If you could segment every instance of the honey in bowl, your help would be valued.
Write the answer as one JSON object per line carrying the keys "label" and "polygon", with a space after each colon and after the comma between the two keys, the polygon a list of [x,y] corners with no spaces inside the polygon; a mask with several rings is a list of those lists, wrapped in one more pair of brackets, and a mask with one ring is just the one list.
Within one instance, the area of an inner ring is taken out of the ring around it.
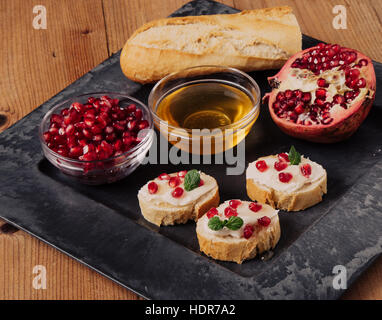
{"label": "honey in bowl", "polygon": [[249,96],[242,90],[230,85],[216,82],[204,82],[202,83],[192,84],[178,89],[167,95],[160,101],[157,109],[157,113],[159,117],[170,125],[177,127],[188,129],[211,129],[224,127],[232,124],[243,118],[253,108],[253,102]]}
{"label": "honey in bowl", "polygon": [[257,119],[259,114],[260,90],[256,82],[248,75],[237,69],[221,66],[200,66],[188,68],[169,75],[158,82],[151,91],[149,98],[149,105],[153,113],[155,126],[167,140],[181,150],[196,154],[213,154],[225,151],[235,146],[244,139]]}

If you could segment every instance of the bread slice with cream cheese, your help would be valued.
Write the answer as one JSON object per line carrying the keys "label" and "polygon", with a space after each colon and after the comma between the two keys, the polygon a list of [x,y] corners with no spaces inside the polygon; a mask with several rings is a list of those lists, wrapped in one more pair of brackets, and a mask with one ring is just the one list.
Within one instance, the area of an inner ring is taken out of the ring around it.
{"label": "bread slice with cream cheese", "polygon": [[312,206],[322,201],[323,195],[327,193],[327,174],[325,169],[321,165],[302,156],[300,164],[291,165],[287,153],[279,154],[260,158],[249,164],[246,173],[246,184],[248,197],[253,200],[268,204],[275,208],[290,211],[300,211]]}
{"label": "bread slice with cream cheese", "polygon": [[[196,231],[200,249],[204,253],[214,259],[225,261],[232,261],[240,264],[245,260],[252,259],[257,255],[274,248],[279,241],[281,232],[278,215],[278,211],[268,205],[246,201],[236,200],[223,202],[219,207],[210,209],[204,216],[197,221]],[[217,220],[225,224],[221,229],[215,230]],[[232,230],[229,224],[230,219],[236,223],[236,229]],[[211,221],[216,223],[211,225]]]}
{"label": "bread slice with cream cheese", "polygon": [[142,214],[146,220],[159,226],[164,225],[168,225],[181,224],[185,223],[189,220],[196,220],[212,207],[217,206],[220,200],[219,195],[218,184],[214,178],[206,174],[199,172],[200,181],[198,185],[188,192],[185,187],[186,171],[180,171],[180,172],[168,174],[165,173],[145,184],[138,192],[138,199]]}

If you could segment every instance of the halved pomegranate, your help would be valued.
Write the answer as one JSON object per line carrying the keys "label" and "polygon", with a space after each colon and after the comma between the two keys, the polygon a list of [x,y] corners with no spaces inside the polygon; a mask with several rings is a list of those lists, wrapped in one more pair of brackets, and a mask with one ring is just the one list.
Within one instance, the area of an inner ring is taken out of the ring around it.
{"label": "halved pomegranate", "polygon": [[294,137],[315,142],[328,143],[341,141],[351,136],[363,122],[370,110],[375,97],[376,81],[374,69],[370,58],[355,50],[335,45],[321,43],[316,46],[297,53],[289,59],[277,75],[268,79],[273,90],[263,98],[268,100],[269,108],[272,118],[282,131]]}

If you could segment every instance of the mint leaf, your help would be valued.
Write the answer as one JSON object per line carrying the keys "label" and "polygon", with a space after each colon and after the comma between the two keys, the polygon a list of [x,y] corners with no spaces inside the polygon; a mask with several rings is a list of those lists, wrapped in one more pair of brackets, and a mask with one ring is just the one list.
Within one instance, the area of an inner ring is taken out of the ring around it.
{"label": "mint leaf", "polygon": [[208,227],[212,230],[217,231],[222,229],[224,225],[224,222],[220,220],[220,218],[216,216],[214,217],[212,217],[208,222]]}
{"label": "mint leaf", "polygon": [[184,187],[186,191],[190,191],[198,187],[200,182],[200,176],[199,172],[195,169],[188,171],[186,175],[185,176],[184,183]]}
{"label": "mint leaf", "polygon": [[289,152],[288,157],[289,155],[290,164],[293,165],[298,165],[301,161],[301,157],[300,152],[299,154],[293,145],[292,145]]}
{"label": "mint leaf", "polygon": [[226,221],[225,227],[229,228],[231,230],[237,230],[241,228],[243,224],[243,220],[239,217],[235,216],[231,216],[227,222]]}

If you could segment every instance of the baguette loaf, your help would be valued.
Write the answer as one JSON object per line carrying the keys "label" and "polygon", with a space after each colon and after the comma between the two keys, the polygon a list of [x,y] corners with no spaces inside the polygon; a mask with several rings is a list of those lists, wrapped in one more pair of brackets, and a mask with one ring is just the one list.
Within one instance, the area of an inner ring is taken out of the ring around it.
{"label": "baguette loaf", "polygon": [[120,62],[123,73],[132,80],[143,83],[156,81],[173,72],[179,71],[185,68],[202,65],[220,65],[238,68],[244,71],[248,71],[280,68],[290,56],[301,50],[301,32],[297,21],[290,7],[276,7],[264,9],[243,11],[237,14],[180,17],[163,19],[150,22],[144,25],[135,32],[126,43],[121,53]]}

